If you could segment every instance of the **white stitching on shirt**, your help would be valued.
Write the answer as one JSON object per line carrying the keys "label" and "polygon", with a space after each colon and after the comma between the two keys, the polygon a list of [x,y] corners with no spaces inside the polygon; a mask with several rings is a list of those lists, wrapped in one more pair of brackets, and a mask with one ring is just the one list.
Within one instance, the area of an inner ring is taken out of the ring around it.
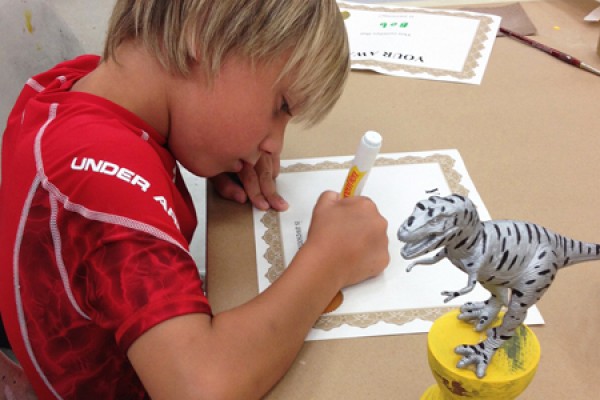
{"label": "white stitching on shirt", "polygon": [[44,90],[46,88],[40,84],[35,80],[33,78],[29,78],[31,79],[28,79],[26,84],[36,91],[36,92],[40,92]]}
{"label": "white stitching on shirt", "polygon": [[49,199],[51,208],[50,229],[55,251],[56,263],[67,296],[71,304],[78,314],[88,320],[92,319],[81,309],[74,296],[72,291],[62,255],[62,243],[60,233],[57,224],[57,216],[58,212],[57,199],[50,195]]}
{"label": "white stitching on shirt", "polygon": [[56,398],[62,400],[62,398],[51,384],[41,368],[33,351],[29,337],[21,295],[20,289],[19,270],[19,257],[23,234],[28,214],[30,210],[32,199],[40,184],[40,177],[36,175],[28,194],[21,215],[13,252],[13,281],[18,319],[23,342],[31,362],[37,373],[48,389]]}
{"label": "white stitching on shirt", "polygon": [[[22,239],[25,226],[30,209],[32,200],[40,184],[41,178],[37,173],[29,192],[21,215],[13,256],[13,275],[16,301],[19,324],[21,329],[23,341],[30,359],[39,376],[52,394],[58,399],[63,399],[49,381],[41,368],[33,351],[29,338],[20,291],[19,272],[19,257]],[[56,111],[57,105],[54,104],[50,107],[48,119],[42,126],[38,132],[37,137],[41,137],[46,128],[56,116]],[[36,137],[36,144],[35,149],[37,152],[39,143]],[[38,158],[36,153],[36,160]]]}

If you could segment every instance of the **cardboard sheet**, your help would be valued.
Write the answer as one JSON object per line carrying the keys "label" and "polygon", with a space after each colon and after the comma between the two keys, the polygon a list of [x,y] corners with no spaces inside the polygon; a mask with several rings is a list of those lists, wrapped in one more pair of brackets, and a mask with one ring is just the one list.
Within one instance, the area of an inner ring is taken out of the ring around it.
{"label": "cardboard sheet", "polygon": [[[487,6],[483,7],[479,6],[471,6],[462,8],[463,10],[487,14],[493,14],[502,18],[501,23],[502,27],[525,36],[530,35],[535,35],[537,31],[534,25],[524,10],[521,4],[517,3],[499,6]],[[497,36],[504,36],[504,34],[499,31]]]}
{"label": "cardboard sheet", "polygon": [[[489,298],[489,293],[478,285],[473,292],[445,304],[441,291],[459,289],[467,285],[467,276],[446,259],[432,266],[417,266],[410,274],[405,271],[409,263],[400,256],[401,243],[396,239],[396,232],[403,220],[409,216],[417,202],[434,194],[444,196],[455,192],[470,197],[477,206],[482,220],[491,219],[469,176],[459,153],[455,149],[431,152],[383,154],[379,156],[367,180],[363,194],[372,198],[383,216],[388,220],[389,249],[391,257],[390,265],[380,276],[343,290],[343,302],[339,308],[320,317],[307,339],[314,340],[426,332],[436,318],[467,301],[481,301]],[[253,210],[256,244],[259,291],[263,291],[279,277],[304,242],[314,205],[319,195],[325,190],[339,191],[344,181],[352,157],[336,157],[284,161],[278,181],[278,192],[292,204],[288,211],[281,213],[273,211],[264,212],[257,209]],[[544,323],[536,309],[531,309],[527,323]]]}

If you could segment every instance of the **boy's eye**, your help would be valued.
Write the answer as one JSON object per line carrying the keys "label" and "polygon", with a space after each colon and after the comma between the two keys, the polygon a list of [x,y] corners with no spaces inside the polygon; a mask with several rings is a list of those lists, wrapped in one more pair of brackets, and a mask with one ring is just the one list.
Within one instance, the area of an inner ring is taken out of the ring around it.
{"label": "boy's eye", "polygon": [[289,105],[286,99],[284,97],[282,100],[281,108],[280,106],[280,111],[290,116],[292,116],[291,110]]}

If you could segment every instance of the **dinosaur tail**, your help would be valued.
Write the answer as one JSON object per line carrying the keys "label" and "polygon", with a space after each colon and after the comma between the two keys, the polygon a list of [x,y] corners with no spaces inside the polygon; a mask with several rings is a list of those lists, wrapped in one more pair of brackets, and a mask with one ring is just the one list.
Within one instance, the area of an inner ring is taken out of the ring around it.
{"label": "dinosaur tail", "polygon": [[572,239],[559,235],[558,236],[558,244],[556,247],[558,252],[562,252],[561,257],[563,257],[564,263],[562,266],[567,266],[587,261],[600,260],[600,244],[584,242]]}

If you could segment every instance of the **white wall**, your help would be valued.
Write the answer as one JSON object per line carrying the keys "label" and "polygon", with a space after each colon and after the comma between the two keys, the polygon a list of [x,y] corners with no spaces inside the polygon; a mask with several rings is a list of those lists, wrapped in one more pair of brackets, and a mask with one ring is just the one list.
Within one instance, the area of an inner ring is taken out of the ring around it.
{"label": "white wall", "polygon": [[[114,0],[0,0],[0,82],[0,132],[3,133],[7,117],[17,96],[28,78],[37,73],[45,70],[62,61],[84,53],[102,53],[106,27]],[[205,270],[205,181],[185,172],[185,177],[195,202],[199,221],[199,226],[192,243],[192,253],[201,271]]]}
{"label": "white wall", "polygon": [[[8,114],[16,97],[27,78],[36,73],[46,69],[59,62],[86,51],[95,52],[101,49],[104,33],[103,25],[107,18],[112,2],[84,0],[74,1],[57,0],[53,1],[33,0],[0,0],[0,7],[3,11],[0,17],[0,94],[0,119],[3,129]],[[86,23],[81,18],[89,19],[92,11],[96,21]]]}

